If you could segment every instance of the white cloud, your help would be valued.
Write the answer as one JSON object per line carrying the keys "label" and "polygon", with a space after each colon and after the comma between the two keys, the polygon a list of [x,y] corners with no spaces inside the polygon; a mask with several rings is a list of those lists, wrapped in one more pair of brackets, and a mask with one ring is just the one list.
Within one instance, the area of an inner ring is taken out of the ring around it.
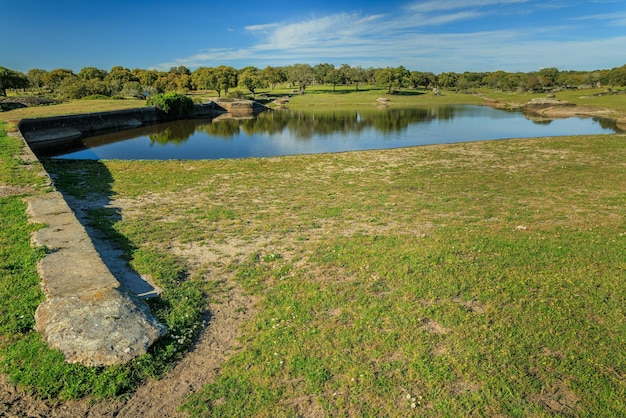
{"label": "white cloud", "polygon": [[414,11],[427,13],[437,11],[463,9],[478,7],[498,5],[505,5],[521,3],[524,3],[530,0],[435,0],[433,1],[429,1],[416,3],[409,6],[408,9]]}
{"label": "white cloud", "polygon": [[577,17],[571,20],[595,20],[608,21],[610,25],[615,26],[626,26],[626,11],[624,12],[620,12],[601,14],[590,15]]}
{"label": "white cloud", "polygon": [[[547,20],[546,26],[534,25],[531,31],[524,24],[506,29],[485,29],[482,24],[480,30],[460,29],[456,22],[482,18],[494,11],[490,9],[470,9],[469,7],[506,5],[526,2],[526,0],[442,0],[417,3],[410,6],[412,13],[362,15],[358,13],[340,13],[287,23],[280,22],[247,26],[246,31],[257,39],[247,47],[203,50],[192,56],[175,60],[158,66],[165,69],[183,64],[188,67],[226,65],[240,66],[249,65],[263,66],[329,62],[338,65],[342,63],[370,67],[403,65],[412,70],[440,72],[445,71],[530,71],[543,67],[580,70],[611,67],[616,55],[606,52],[622,50],[626,40],[621,34],[601,39],[585,41],[574,41],[575,34],[570,27],[563,26],[564,20]],[[619,21],[625,14],[617,13],[583,17],[589,19]],[[426,28],[437,28],[436,33],[426,33]],[[563,33],[572,35],[568,38],[563,40]]]}

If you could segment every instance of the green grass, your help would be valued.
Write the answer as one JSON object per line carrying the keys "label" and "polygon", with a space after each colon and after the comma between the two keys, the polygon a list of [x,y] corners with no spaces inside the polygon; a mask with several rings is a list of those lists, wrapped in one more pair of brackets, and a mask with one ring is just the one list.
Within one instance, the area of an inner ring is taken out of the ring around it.
{"label": "green grass", "polygon": [[[108,195],[135,200],[140,211],[127,214],[112,227],[140,250],[200,247],[208,252],[227,243],[241,250],[208,266],[218,277],[229,277],[260,300],[256,319],[244,325],[243,347],[222,366],[217,379],[191,398],[184,408],[193,415],[234,416],[294,416],[312,407],[329,415],[402,416],[415,412],[421,416],[551,416],[555,415],[618,416],[626,413],[625,293],[626,195],[626,143],[621,135],[604,135],[486,142],[380,151],[248,160],[135,162],[123,161],[55,163],[48,167],[60,176],[59,185],[82,197],[108,188]],[[72,187],[84,173],[92,173],[84,186]]]}

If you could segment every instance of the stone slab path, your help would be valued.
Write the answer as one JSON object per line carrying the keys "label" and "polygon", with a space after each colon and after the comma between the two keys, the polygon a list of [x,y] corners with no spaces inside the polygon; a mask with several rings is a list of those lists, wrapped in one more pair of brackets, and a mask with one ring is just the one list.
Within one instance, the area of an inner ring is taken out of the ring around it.
{"label": "stone slab path", "polygon": [[36,330],[40,331],[50,346],[63,352],[68,362],[94,366],[100,366],[124,363],[146,352],[152,343],[167,332],[166,327],[153,318],[144,302],[124,289],[102,260],[85,230],[58,191],[29,198],[27,212],[31,221],[48,225],[33,235],[33,244],[46,246],[49,252],[38,266],[46,299],[38,308],[36,314]]}

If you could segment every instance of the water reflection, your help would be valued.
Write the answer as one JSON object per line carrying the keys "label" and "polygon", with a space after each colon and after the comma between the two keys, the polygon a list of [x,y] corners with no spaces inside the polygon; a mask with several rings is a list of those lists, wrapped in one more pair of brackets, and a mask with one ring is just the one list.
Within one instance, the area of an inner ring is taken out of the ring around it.
{"label": "water reflection", "polygon": [[505,111],[479,106],[458,105],[411,108],[369,108],[346,110],[326,110],[304,111],[278,110],[261,113],[255,117],[235,118],[224,116],[210,120],[183,120],[143,127],[85,139],[80,145],[81,151],[65,151],[61,158],[110,159],[203,159],[259,157],[305,153],[334,152],[507,138],[606,133],[618,131],[615,124],[605,120],[569,118],[565,120],[527,119],[521,112]]}

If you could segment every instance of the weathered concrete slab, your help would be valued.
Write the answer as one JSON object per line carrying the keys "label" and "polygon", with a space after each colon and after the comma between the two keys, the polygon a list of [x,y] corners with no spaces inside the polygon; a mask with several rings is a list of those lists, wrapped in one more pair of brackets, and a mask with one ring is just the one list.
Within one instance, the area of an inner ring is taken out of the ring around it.
{"label": "weathered concrete slab", "polygon": [[124,363],[144,353],[161,336],[167,332],[167,328],[152,317],[146,305],[139,299],[126,292],[107,267],[99,255],[87,233],[59,192],[53,192],[27,199],[28,207],[27,212],[31,221],[46,224],[46,228],[40,230],[33,235],[35,245],[45,245],[51,252],[37,265],[47,300],[38,307],[35,317],[37,331],[41,332],[50,346],[63,352],[68,362],[99,366]]}

